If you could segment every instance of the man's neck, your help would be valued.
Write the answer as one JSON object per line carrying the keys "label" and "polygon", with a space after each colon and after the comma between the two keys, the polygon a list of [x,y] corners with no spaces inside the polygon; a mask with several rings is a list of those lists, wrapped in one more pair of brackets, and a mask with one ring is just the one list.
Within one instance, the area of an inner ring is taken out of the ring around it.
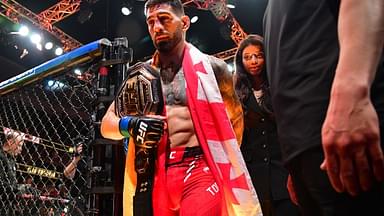
{"label": "man's neck", "polygon": [[184,52],[184,47],[185,49],[186,44],[185,42],[181,42],[175,46],[170,52],[159,52],[159,56],[160,66],[162,68],[168,68],[172,67],[172,69],[176,69],[176,70],[181,66]]}

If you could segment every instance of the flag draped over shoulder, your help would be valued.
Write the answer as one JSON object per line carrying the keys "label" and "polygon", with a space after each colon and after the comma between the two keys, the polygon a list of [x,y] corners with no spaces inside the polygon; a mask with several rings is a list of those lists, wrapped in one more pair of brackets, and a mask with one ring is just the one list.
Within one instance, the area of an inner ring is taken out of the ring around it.
{"label": "flag draped over shoulder", "polygon": [[[222,216],[257,216],[262,215],[261,208],[244,161],[241,154],[231,123],[227,114],[213,70],[207,55],[203,54],[196,48],[190,44],[186,44],[182,66],[186,82],[186,91],[189,111],[190,111],[197,137],[206,158],[209,167],[214,176],[223,197],[222,204]],[[166,174],[165,165],[167,153],[167,138],[165,135],[160,142],[156,162],[155,179],[153,195],[154,216],[165,216],[169,215],[167,202],[168,196],[166,189]],[[134,159],[134,143],[130,142],[128,152],[125,171],[124,190],[124,216],[132,215],[132,196],[135,191],[136,177],[133,165]]]}
{"label": "flag draped over shoulder", "polygon": [[202,53],[192,45],[188,44],[185,51],[182,65],[186,81],[188,106],[191,113],[192,118],[197,136],[209,166],[215,178],[224,197],[223,204],[223,215],[248,215],[262,215],[259,202],[244,161],[241,154],[232,126],[226,111],[214,73],[209,61],[208,56]]}

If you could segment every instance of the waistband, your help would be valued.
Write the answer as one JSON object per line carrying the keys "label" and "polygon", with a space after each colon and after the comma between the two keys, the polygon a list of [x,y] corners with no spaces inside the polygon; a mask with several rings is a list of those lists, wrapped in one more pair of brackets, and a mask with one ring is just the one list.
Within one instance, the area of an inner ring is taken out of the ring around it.
{"label": "waistband", "polygon": [[167,165],[169,166],[173,165],[186,161],[192,160],[197,157],[203,156],[203,152],[200,146],[197,146],[193,147],[177,147],[171,148],[169,153],[168,156]]}

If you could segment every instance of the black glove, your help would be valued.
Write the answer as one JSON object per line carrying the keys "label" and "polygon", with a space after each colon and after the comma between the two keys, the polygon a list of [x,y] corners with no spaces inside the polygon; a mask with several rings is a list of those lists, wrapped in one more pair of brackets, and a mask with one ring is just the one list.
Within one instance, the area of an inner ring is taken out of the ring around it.
{"label": "black glove", "polygon": [[134,138],[134,143],[138,146],[146,148],[151,148],[155,146],[160,140],[163,133],[164,121],[160,119],[147,117],[133,116],[125,116],[120,119],[119,124],[119,129],[121,134],[125,137],[130,137],[130,136]]}

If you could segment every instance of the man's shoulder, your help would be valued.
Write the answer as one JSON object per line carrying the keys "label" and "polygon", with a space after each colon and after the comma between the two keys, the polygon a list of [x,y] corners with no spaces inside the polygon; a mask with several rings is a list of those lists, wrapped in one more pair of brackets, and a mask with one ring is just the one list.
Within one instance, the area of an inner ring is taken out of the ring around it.
{"label": "man's shoulder", "polygon": [[228,70],[227,65],[224,60],[223,60],[211,55],[207,55],[210,63],[212,67],[214,73],[216,77],[216,79],[221,80],[222,78],[229,77],[231,76],[231,72]]}
{"label": "man's shoulder", "polygon": [[212,66],[214,70],[216,69],[220,70],[218,69],[226,69],[227,66],[226,65],[225,61],[214,56],[210,55],[207,54],[209,61]]}

